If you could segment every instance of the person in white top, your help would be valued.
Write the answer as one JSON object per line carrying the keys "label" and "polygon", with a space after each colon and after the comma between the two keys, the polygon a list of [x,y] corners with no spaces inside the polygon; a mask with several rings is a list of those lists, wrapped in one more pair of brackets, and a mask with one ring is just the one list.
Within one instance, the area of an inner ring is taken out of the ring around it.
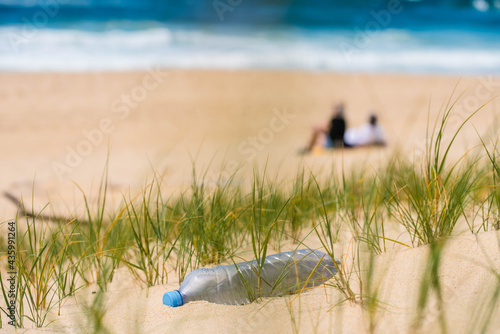
{"label": "person in white top", "polygon": [[378,145],[383,146],[386,144],[384,132],[380,125],[378,123],[376,114],[371,114],[369,120],[369,122],[364,124],[359,127],[346,130],[344,137],[344,141],[347,145],[355,147],[363,146]]}

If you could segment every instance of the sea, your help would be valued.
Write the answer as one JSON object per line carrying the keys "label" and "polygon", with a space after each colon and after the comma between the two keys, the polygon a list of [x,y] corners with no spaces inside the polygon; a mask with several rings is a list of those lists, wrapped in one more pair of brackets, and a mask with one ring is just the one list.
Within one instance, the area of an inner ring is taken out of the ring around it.
{"label": "sea", "polygon": [[0,0],[0,72],[70,72],[93,71],[129,71],[156,68],[203,69],[241,69],[326,71],[348,73],[398,73],[467,75],[500,74],[500,0],[251,0]]}

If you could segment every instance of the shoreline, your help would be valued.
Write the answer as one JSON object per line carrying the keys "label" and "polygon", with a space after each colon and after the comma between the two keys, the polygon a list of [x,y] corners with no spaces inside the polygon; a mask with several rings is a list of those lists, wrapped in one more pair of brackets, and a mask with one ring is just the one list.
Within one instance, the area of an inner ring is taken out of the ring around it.
{"label": "shoreline", "polygon": [[275,73],[302,74],[323,75],[356,76],[366,76],[377,77],[379,76],[431,78],[435,77],[448,78],[462,78],[467,79],[479,77],[490,76],[496,78],[500,78],[500,73],[484,73],[480,72],[474,73],[465,73],[461,74],[442,72],[416,72],[394,71],[387,72],[381,71],[343,71],[323,69],[309,69],[291,68],[287,69],[273,68],[185,68],[156,66],[151,68],[122,70],[88,70],[34,71],[30,70],[22,71],[17,70],[13,71],[0,70],[0,75],[71,75],[102,75],[125,74],[131,75],[144,73],[149,71],[153,68],[165,71],[175,72],[200,73],[260,73],[264,74]]}

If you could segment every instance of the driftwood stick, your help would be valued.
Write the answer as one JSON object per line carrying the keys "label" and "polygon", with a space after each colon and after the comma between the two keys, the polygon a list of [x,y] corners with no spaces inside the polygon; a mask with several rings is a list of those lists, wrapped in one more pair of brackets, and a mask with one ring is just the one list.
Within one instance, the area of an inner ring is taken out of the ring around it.
{"label": "driftwood stick", "polygon": [[[41,219],[47,221],[57,222],[62,221],[66,221],[68,222],[74,220],[69,217],[53,215],[49,215],[43,214],[39,212],[35,212],[34,210],[28,210],[22,201],[9,192],[3,192],[4,197],[8,199],[11,202],[18,207],[18,213],[20,216]],[[80,223],[88,223],[88,221],[79,220]]]}

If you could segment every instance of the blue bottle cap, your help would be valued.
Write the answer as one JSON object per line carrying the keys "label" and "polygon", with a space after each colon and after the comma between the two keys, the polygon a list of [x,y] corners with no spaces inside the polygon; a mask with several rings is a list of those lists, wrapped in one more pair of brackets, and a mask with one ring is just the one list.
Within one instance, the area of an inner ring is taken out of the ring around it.
{"label": "blue bottle cap", "polygon": [[182,296],[178,290],[173,290],[175,291],[170,291],[165,293],[163,297],[163,304],[168,306],[175,307],[181,306],[183,305],[183,301]]}

